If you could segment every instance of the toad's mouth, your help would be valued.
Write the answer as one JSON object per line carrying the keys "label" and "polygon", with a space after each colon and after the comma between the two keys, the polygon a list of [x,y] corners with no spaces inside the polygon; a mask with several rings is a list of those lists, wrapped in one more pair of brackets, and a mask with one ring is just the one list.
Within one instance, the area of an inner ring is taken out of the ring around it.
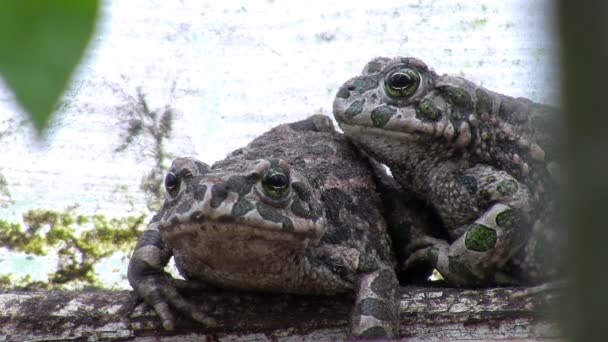
{"label": "toad's mouth", "polygon": [[164,238],[168,243],[186,240],[214,241],[218,244],[228,247],[235,241],[249,240],[266,241],[272,243],[307,246],[313,241],[317,240],[315,235],[310,234],[297,233],[274,229],[268,229],[258,226],[253,226],[249,224],[241,224],[234,222],[206,222],[204,223],[190,223],[177,225],[160,231]]}
{"label": "toad's mouth", "polygon": [[216,209],[206,215],[201,211],[193,211],[189,215],[181,214],[176,214],[168,220],[161,220],[160,225],[161,234],[168,239],[183,239],[194,238],[214,240],[224,239],[226,240],[247,238],[281,242],[290,242],[307,245],[319,241],[325,230],[325,218],[320,218],[315,221],[298,217],[290,218],[284,217],[273,221],[263,217],[257,211],[253,210],[246,214],[238,217],[227,215],[221,215]]}
{"label": "toad's mouth", "polygon": [[344,133],[348,136],[354,137],[373,136],[389,138],[402,141],[418,141],[421,137],[421,132],[408,132],[393,130],[386,128],[380,128],[369,126],[353,125],[344,123],[340,123],[340,126]]}

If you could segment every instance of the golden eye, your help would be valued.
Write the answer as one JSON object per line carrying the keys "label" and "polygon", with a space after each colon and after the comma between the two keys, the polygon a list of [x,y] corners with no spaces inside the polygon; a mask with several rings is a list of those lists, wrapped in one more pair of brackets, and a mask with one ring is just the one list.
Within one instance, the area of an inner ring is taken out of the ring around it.
{"label": "golden eye", "polygon": [[290,188],[290,181],[288,173],[284,169],[280,167],[272,167],[267,171],[262,180],[262,186],[266,194],[271,197],[276,199],[282,197],[287,194]]}
{"label": "golden eye", "polygon": [[387,73],[384,79],[384,88],[387,94],[392,97],[407,97],[413,95],[419,87],[421,82],[421,76],[416,70],[406,67],[399,67]]}

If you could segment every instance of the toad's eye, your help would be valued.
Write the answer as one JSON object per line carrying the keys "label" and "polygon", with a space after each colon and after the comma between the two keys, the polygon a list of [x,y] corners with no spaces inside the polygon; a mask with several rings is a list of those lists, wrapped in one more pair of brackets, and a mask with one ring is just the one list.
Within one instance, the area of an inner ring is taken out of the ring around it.
{"label": "toad's eye", "polygon": [[421,76],[416,70],[405,67],[401,67],[387,73],[384,79],[384,87],[387,94],[392,97],[408,97],[415,93],[419,87],[421,80]]}
{"label": "toad's eye", "polygon": [[165,184],[165,188],[168,193],[172,197],[176,196],[179,191],[180,187],[181,180],[179,176],[172,172],[168,172],[165,177],[164,184]]}
{"label": "toad's eye", "polygon": [[290,186],[290,182],[288,173],[284,169],[280,167],[272,167],[267,171],[262,180],[262,185],[264,190],[267,195],[275,199],[280,198],[284,196],[288,193]]}

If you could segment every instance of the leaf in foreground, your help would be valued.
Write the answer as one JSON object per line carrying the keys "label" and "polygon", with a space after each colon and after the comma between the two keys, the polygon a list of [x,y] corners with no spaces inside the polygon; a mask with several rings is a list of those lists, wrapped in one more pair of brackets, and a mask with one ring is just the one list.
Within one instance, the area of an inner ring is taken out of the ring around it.
{"label": "leaf in foreground", "polygon": [[37,130],[41,133],[48,123],[53,110],[79,61],[92,34],[99,6],[99,0],[88,0],[84,1],[72,0],[39,1],[25,0],[1,0],[0,5],[0,73],[4,80],[13,91],[18,101],[29,114]]}

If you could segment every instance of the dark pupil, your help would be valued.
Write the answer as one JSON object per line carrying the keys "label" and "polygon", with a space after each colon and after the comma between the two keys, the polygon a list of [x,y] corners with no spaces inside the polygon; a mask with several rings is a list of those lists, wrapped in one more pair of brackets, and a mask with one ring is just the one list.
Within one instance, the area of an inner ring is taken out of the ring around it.
{"label": "dark pupil", "polygon": [[171,189],[175,188],[178,184],[179,180],[177,176],[174,173],[170,172],[166,174],[165,181],[165,186],[167,189]]}
{"label": "dark pupil", "polygon": [[267,186],[271,188],[278,189],[283,188],[287,186],[288,180],[286,175],[281,173],[274,173],[266,178],[265,182]]}
{"label": "dark pupil", "polygon": [[412,85],[415,81],[410,77],[411,76],[405,73],[399,72],[392,75],[391,76],[389,80],[389,86],[396,89],[405,89]]}

